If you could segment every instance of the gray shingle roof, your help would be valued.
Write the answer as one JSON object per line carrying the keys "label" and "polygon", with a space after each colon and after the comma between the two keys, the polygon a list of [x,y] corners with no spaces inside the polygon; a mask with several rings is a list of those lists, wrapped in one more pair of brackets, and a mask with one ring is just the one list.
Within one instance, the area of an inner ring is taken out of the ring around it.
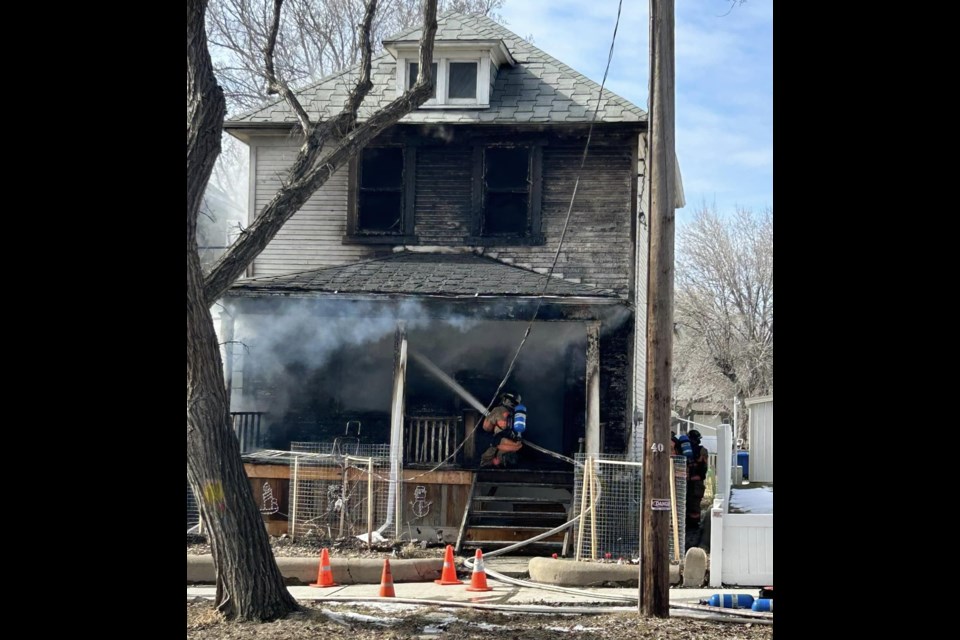
{"label": "gray shingle roof", "polygon": [[[482,16],[473,16],[450,11],[439,16],[436,40],[502,40],[518,63],[515,67],[504,66],[499,72],[491,94],[489,109],[418,110],[405,116],[401,123],[506,123],[589,122],[599,101],[598,122],[639,122],[647,120],[646,111],[604,88],[602,101],[599,85],[531,44],[489,18]],[[322,120],[338,114],[358,76],[358,65],[345,71],[332,75],[296,92],[304,108],[312,119]],[[396,97],[396,61],[387,51],[373,59],[371,76],[374,86],[364,100],[358,112],[359,119],[364,120]],[[284,100],[277,100],[229,121],[233,123],[296,123],[296,117]],[[419,40],[421,30],[418,26],[387,40]]]}
{"label": "gray shingle roof", "polygon": [[[536,296],[540,294],[546,275],[518,267],[505,264],[491,258],[471,253],[437,254],[431,253],[400,252],[386,257],[344,265],[283,275],[240,280],[231,287],[230,292],[294,293],[299,292],[441,295],[462,296]],[[545,295],[566,297],[577,296],[618,298],[615,292],[584,284],[579,284],[552,277]]]}

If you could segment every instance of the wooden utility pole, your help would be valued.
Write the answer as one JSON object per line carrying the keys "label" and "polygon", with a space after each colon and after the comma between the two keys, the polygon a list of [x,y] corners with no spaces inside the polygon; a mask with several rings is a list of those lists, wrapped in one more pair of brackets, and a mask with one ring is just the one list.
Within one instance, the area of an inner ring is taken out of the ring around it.
{"label": "wooden utility pole", "polygon": [[674,275],[674,236],[676,196],[674,132],[674,0],[650,0],[650,96],[648,169],[650,176],[650,244],[648,276],[646,391],[642,513],[641,570],[639,612],[645,616],[669,617],[669,591],[668,538],[670,511],[669,467],[671,463],[672,445],[670,438]]}

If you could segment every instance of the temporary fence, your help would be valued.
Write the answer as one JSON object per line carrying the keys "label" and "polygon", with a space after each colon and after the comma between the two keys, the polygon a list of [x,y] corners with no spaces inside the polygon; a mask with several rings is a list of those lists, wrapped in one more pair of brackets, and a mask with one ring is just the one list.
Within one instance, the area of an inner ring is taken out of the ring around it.
{"label": "temporary fence", "polygon": [[374,533],[380,533],[393,523],[391,500],[397,487],[389,478],[389,445],[353,444],[346,446],[337,441],[332,443],[317,443],[297,442],[291,443],[290,460],[290,516],[289,532],[294,540],[311,538],[332,539],[347,536],[362,536],[366,540],[376,540]]}
{"label": "temporary fence", "polygon": [[[574,530],[575,539],[574,550],[576,560],[615,561],[622,559],[635,559],[640,557],[640,528],[642,501],[642,463],[630,460],[628,455],[607,454],[595,455],[577,454],[574,484],[573,512],[582,515]],[[686,465],[683,456],[671,456],[673,481],[668,550],[670,560],[679,562],[685,550]]]}

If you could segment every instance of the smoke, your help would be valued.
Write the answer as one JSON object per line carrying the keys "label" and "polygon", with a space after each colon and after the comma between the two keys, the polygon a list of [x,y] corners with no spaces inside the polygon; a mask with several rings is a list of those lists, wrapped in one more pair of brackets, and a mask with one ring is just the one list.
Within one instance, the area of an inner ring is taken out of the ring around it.
{"label": "smoke", "polygon": [[354,306],[351,317],[335,317],[319,315],[316,307],[306,302],[290,302],[278,305],[276,315],[246,314],[240,317],[235,328],[235,339],[243,345],[235,345],[234,388],[232,407],[234,411],[267,411],[275,415],[281,415],[292,409],[305,409],[292,404],[294,397],[312,395],[312,409],[382,410],[388,408],[393,371],[393,344],[398,322],[403,321],[407,331],[435,331],[442,326],[461,335],[477,325],[480,321],[460,315],[439,319],[430,317],[420,302],[404,301],[397,306],[369,303]]}
{"label": "smoke", "polygon": [[[342,310],[322,312],[314,302],[286,300],[276,306],[276,314],[241,314],[236,323],[234,353],[232,411],[267,411],[266,426],[285,428],[288,435],[301,428],[297,440],[317,438],[318,429],[336,428],[341,435],[345,419],[363,419],[364,434],[388,427],[395,361],[395,333],[399,322],[404,322],[409,352],[421,353],[486,407],[493,403],[498,386],[516,357],[516,361],[503,390],[521,393],[531,412],[531,439],[559,451],[566,414],[574,411],[567,396],[582,397],[587,332],[585,322],[557,321],[535,323],[519,355],[517,351],[529,323],[525,320],[481,320],[461,314],[433,318],[437,311],[413,300],[395,304],[353,303],[348,317],[330,315]],[[408,359],[406,394],[408,415],[452,415],[471,405],[413,356]],[[603,322],[603,330],[613,329],[630,315],[626,309],[614,322]]]}

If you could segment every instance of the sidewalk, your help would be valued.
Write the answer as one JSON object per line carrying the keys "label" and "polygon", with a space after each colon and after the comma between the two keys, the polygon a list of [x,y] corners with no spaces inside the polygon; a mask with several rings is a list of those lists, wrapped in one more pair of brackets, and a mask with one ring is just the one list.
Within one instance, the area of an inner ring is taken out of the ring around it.
{"label": "sidewalk", "polygon": [[[544,583],[529,582],[528,568],[531,557],[505,557],[492,559],[486,563],[488,585],[494,590],[487,592],[472,592],[465,590],[470,584],[470,577],[460,574],[463,585],[438,585],[432,580],[440,576],[440,559],[427,559],[428,570],[424,571],[424,561],[396,560],[391,562],[395,594],[394,598],[379,596],[382,561],[378,559],[352,559],[348,572],[346,562],[332,561],[338,568],[333,571],[334,580],[346,583],[324,588],[295,585],[287,587],[295,599],[302,602],[321,601],[363,604],[381,607],[402,607],[422,605],[468,606],[479,608],[501,609],[515,607],[547,613],[562,608],[573,608],[582,613],[607,613],[615,611],[636,611],[639,587],[557,587]],[[772,623],[772,614],[758,614],[748,609],[743,611],[743,617],[732,616],[736,611],[727,609],[717,610],[686,609],[681,607],[695,605],[715,594],[747,594],[757,598],[759,587],[731,588],[687,588],[671,587],[669,593],[671,616],[727,620],[731,621]],[[303,585],[317,580],[317,560],[302,558],[280,558],[284,575],[303,574]],[[214,599],[216,590],[213,584],[187,585],[187,601],[197,598]],[[212,579],[212,563],[203,556],[189,556],[188,561],[188,579],[199,577],[199,562],[203,559],[204,573],[209,571]],[[576,584],[574,576],[585,568],[564,562],[568,572],[566,584]],[[501,581],[490,575],[491,570],[506,577],[526,581],[523,586]],[[284,560],[296,562],[298,566],[289,566]],[[403,581],[397,580],[400,573],[406,574]]]}
{"label": "sidewalk", "polygon": [[[307,586],[289,586],[288,591],[300,602],[317,601],[359,604],[387,609],[401,607],[437,605],[451,607],[465,606],[495,609],[503,612],[515,607],[527,612],[538,613],[570,612],[593,613],[633,612],[637,610],[636,598],[640,595],[638,588],[590,588],[570,589],[581,593],[565,593],[534,586],[514,586],[488,577],[487,584],[494,590],[487,592],[467,592],[468,580],[462,585],[440,585],[432,582],[394,583],[395,597],[379,597],[379,584],[358,584],[319,588]],[[738,589],[669,589],[670,616],[718,620],[733,622],[772,624],[772,614],[758,614],[744,609],[744,617],[731,615],[731,610],[695,610],[675,607],[675,605],[694,605],[716,593],[757,595],[758,588]],[[213,585],[187,586],[187,601],[199,598],[214,599],[216,590]],[[633,601],[604,598],[612,595],[627,597]]]}

